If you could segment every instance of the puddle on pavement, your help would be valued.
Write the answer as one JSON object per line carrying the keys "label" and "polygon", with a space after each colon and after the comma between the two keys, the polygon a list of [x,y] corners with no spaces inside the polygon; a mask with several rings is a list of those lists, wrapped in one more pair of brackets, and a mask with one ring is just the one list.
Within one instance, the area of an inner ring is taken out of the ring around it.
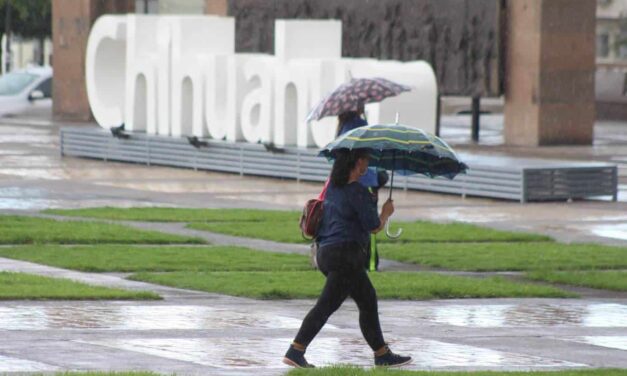
{"label": "puddle on pavement", "polygon": [[575,341],[587,343],[593,345],[598,346],[627,351],[627,336],[585,336]]}
{"label": "puddle on pavement", "polygon": [[[131,330],[182,330],[240,328],[269,328],[298,329],[302,319],[276,315],[271,312],[259,312],[252,316],[248,310],[236,310],[190,305],[165,305],[161,306],[139,305],[86,305],[82,306],[54,305],[52,306],[28,306],[0,307],[0,329],[11,330],[86,329]],[[466,327],[522,327],[545,326],[612,327],[627,327],[627,305],[615,304],[567,304],[507,305],[450,305],[431,307],[404,305],[392,307],[382,305],[380,309],[383,320],[397,326],[415,327],[419,321]],[[326,325],[330,329],[337,329],[332,325]]]}
{"label": "puddle on pavement", "polygon": [[9,209],[32,210],[42,209],[57,205],[60,203],[55,200],[46,199],[48,192],[42,189],[15,187],[2,187],[0,190],[0,209]]}
{"label": "puddle on pavement", "polygon": [[[204,338],[192,339],[170,338],[145,338],[143,339],[113,339],[82,342],[172,359],[190,362],[202,365],[221,368],[288,368],[280,362],[292,338]],[[403,369],[418,369],[456,367],[498,367],[504,369],[566,367],[580,367],[584,365],[527,355],[503,352],[490,349],[417,338],[404,338],[393,345],[394,349],[399,353],[411,355],[414,359],[413,364]],[[321,366],[341,363],[362,366],[372,366],[372,353],[361,337],[352,339],[331,337],[322,337],[314,339],[307,352],[307,359],[314,364]]]}
{"label": "puddle on pavement", "polygon": [[593,226],[590,230],[592,233],[598,236],[611,238],[623,240],[627,240],[627,222],[622,224],[609,224],[599,225]]}
{"label": "puddle on pavement", "polygon": [[60,369],[54,366],[38,362],[4,356],[0,355],[0,373],[11,372],[47,372],[56,371]]}
{"label": "puddle on pavement", "polygon": [[220,194],[216,194],[215,198],[222,199],[239,201],[237,200],[255,201],[262,202],[266,204],[273,204],[287,206],[294,206],[294,202],[305,202],[313,195],[310,193],[284,194],[279,192],[271,193],[264,193],[234,195]]}
{"label": "puddle on pavement", "polygon": [[51,146],[56,143],[58,143],[58,136],[54,136],[46,134],[40,134],[42,135],[34,134],[0,134],[0,143],[21,143],[30,145],[37,144],[45,144]]}
{"label": "puddle on pavement", "polygon": [[52,207],[61,206],[59,201],[52,200],[34,199],[22,199],[4,198],[0,197],[0,209],[30,210],[39,210],[48,208]]}
{"label": "puddle on pavement", "polygon": [[24,178],[37,179],[42,179],[55,180],[66,179],[70,177],[67,172],[61,169],[53,168],[49,168],[45,169],[41,168],[0,168],[0,174],[7,175],[16,176]]}
{"label": "puddle on pavement", "polygon": [[30,197],[41,198],[46,196],[47,192],[42,189],[33,188],[11,187],[0,187],[0,198],[21,198]]}
{"label": "puddle on pavement", "polygon": [[468,209],[466,208],[455,209],[447,208],[444,210],[438,208],[439,215],[435,217],[441,221],[445,220],[452,221],[468,222],[472,223],[495,222],[511,219],[511,216],[507,213],[500,213],[487,211],[481,212],[475,208]]}
{"label": "puddle on pavement", "polygon": [[627,305],[615,304],[566,304],[508,305],[450,305],[435,307],[399,307],[392,309],[388,313],[386,308],[381,309],[382,315],[393,319],[402,323],[406,321],[408,325],[417,319],[427,321],[450,325],[466,327],[515,327],[538,326],[569,326],[592,327],[627,327]]}
{"label": "puddle on pavement", "polygon": [[58,158],[53,159],[47,156],[39,155],[21,155],[19,156],[0,156],[0,164],[3,168],[12,167],[16,168],[19,167],[25,167],[32,168],[36,167],[41,168],[57,167],[59,164]]}
{"label": "puddle on pavement", "polygon": [[131,189],[170,193],[205,193],[228,194],[232,194],[236,185],[238,193],[245,194],[257,194],[261,193],[272,194],[290,194],[301,193],[304,191],[315,191],[319,189],[317,186],[299,185],[294,182],[270,182],[260,179],[242,179],[238,180],[232,179],[226,183],[222,180],[214,180],[202,177],[198,177],[184,181],[169,181],[150,179],[141,182],[135,181],[126,182],[117,180],[116,181],[96,182],[100,185]]}
{"label": "puddle on pavement", "polygon": [[0,156],[9,156],[26,155],[30,154],[28,151],[19,149],[0,149]]}
{"label": "puddle on pavement", "polygon": [[240,328],[276,328],[299,329],[301,320],[272,314],[260,313],[253,315],[248,312],[213,308],[202,306],[186,306],[180,305],[162,306],[69,306],[32,306],[0,307],[0,329],[9,330],[85,329],[128,330],[186,330]]}
{"label": "puddle on pavement", "polygon": [[4,187],[0,189],[0,209],[16,209],[29,210],[46,208],[54,205],[57,201],[46,199],[46,191],[39,189],[15,187]]}

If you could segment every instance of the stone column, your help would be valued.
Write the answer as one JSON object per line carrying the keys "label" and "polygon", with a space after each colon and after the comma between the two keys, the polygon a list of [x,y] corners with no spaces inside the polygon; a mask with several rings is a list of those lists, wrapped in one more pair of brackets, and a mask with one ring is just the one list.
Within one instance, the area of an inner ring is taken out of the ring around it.
{"label": "stone column", "polygon": [[505,63],[505,142],[510,145],[530,146],[568,144],[592,144],[595,116],[594,81],[595,65],[595,28],[596,0],[506,0]]}
{"label": "stone column", "polygon": [[221,16],[228,16],[228,0],[205,0],[205,14],[209,14]]}
{"label": "stone column", "polygon": [[91,26],[100,15],[107,13],[125,13],[134,12],[135,0],[52,0],[52,15],[54,90],[53,113],[55,119],[77,121],[89,121],[93,119],[89,106],[87,98],[85,80],[85,57],[87,40]]}

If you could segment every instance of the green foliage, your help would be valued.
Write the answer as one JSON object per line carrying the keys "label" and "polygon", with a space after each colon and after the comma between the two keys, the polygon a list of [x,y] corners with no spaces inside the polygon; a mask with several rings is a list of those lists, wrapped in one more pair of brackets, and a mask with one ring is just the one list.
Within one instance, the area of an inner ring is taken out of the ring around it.
{"label": "green foliage", "polygon": [[43,38],[51,36],[52,32],[51,7],[51,0],[0,0],[0,34],[5,32],[7,4],[11,7],[10,13],[11,17],[11,32],[26,38]]}
{"label": "green foliage", "polygon": [[72,300],[86,300],[117,299],[121,300],[140,299],[144,300],[149,299],[160,299],[160,297],[152,292],[140,291],[132,291],[89,285],[65,279],[52,278],[22,273],[0,272],[0,300],[16,300],[20,299],[39,300],[55,299]]}

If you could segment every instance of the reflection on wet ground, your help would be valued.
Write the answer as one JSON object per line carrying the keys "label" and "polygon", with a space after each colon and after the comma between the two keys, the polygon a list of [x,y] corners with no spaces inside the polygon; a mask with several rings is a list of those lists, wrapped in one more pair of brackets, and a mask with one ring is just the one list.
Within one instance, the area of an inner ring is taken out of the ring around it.
{"label": "reflection on wet ground", "polygon": [[17,134],[13,135],[7,134],[0,134],[0,143],[22,143],[31,145],[36,144],[44,144],[48,145],[54,143],[58,143],[58,137],[55,136],[53,137],[43,133],[39,135],[37,134]]}
{"label": "reflection on wet ground", "polygon": [[627,351],[627,336],[586,336],[580,338],[581,341],[592,345]]}
{"label": "reflection on wet ground", "polygon": [[22,199],[6,198],[0,197],[0,209],[23,210],[41,210],[60,206],[61,202],[57,200],[33,199]]}
{"label": "reflection on wet ground", "polygon": [[[627,305],[619,304],[582,304],[565,303],[563,304],[540,304],[532,305],[524,304],[490,305],[448,305],[433,307],[396,307],[389,315],[397,319],[412,322],[417,319],[455,326],[470,327],[507,327],[562,326],[597,327],[627,327]],[[386,314],[385,308],[381,311]]]}
{"label": "reflection on wet ground", "polygon": [[59,368],[54,366],[38,362],[21,359],[13,358],[0,355],[0,372],[4,373],[7,372],[50,372],[59,370]]}
{"label": "reflection on wet ground", "polygon": [[31,210],[42,209],[54,206],[58,204],[58,201],[52,200],[46,198],[47,194],[46,190],[35,188],[11,187],[0,187],[0,209],[10,209]]}
{"label": "reflection on wet ground", "polygon": [[[312,301],[273,302],[223,299],[218,304],[214,301],[199,303],[197,295],[193,300],[181,299],[183,303],[89,302],[7,302],[0,304],[0,330],[3,334],[0,351],[13,348],[26,339],[48,338],[49,343],[38,344],[36,352],[19,356],[55,353],[60,345],[67,352],[79,346],[85,350],[85,359],[113,357],[113,353],[125,354],[122,366],[148,370],[172,370],[168,364],[173,361],[184,363],[187,371],[179,373],[216,374],[206,371],[216,367],[225,371],[230,368],[246,373],[282,371],[281,357]],[[620,350],[626,348],[627,304],[589,302],[567,299],[509,299],[494,304],[486,300],[470,300],[466,302],[402,302],[382,301],[380,307],[386,338],[397,352],[411,354],[415,360],[412,369],[444,368],[517,370],[524,369],[559,369],[604,364],[619,367],[624,365],[619,356],[592,351],[582,358],[570,356],[569,347],[582,346],[578,342]],[[346,363],[364,366],[372,365],[371,352],[361,336],[357,321],[358,313],[355,304],[350,302],[336,314],[308,350],[309,359],[319,365]],[[528,343],[540,337],[560,343],[547,352],[532,351]],[[71,356],[52,364],[70,369],[78,366]],[[9,367],[0,362],[0,373],[8,371]],[[492,337],[490,341],[477,344],[477,340]],[[12,367],[25,373],[26,366]],[[50,364],[48,358],[33,358]],[[524,327],[523,333],[511,328]],[[162,368],[152,367],[158,362]]]}
{"label": "reflection on wet ground", "polygon": [[11,167],[55,167],[59,165],[58,161],[54,159],[44,155],[21,155],[1,156],[0,154],[0,165],[4,167],[2,168]]}
{"label": "reflection on wet ground", "polygon": [[[198,339],[164,338],[151,338],[147,339],[110,339],[84,342],[172,359],[181,360],[218,368],[288,368],[280,362],[283,355],[292,338],[246,338],[242,339],[224,338]],[[555,367],[580,367],[585,365],[533,356],[498,351],[490,349],[417,338],[405,338],[393,347],[400,353],[409,354],[415,361],[404,369],[421,369],[455,367],[497,367],[501,369],[507,369]],[[373,362],[372,353],[363,340],[359,340],[331,337],[319,337],[311,344],[307,351],[307,359],[317,365],[322,366],[342,363],[360,366],[371,366]]]}
{"label": "reflection on wet ground", "polygon": [[59,306],[32,306],[0,307],[0,329],[9,330],[85,329],[132,330],[188,330],[242,328],[297,329],[300,325],[300,320],[288,317],[263,313],[250,314],[250,312],[191,305],[144,306],[124,305],[89,305],[85,306],[67,305]]}
{"label": "reflection on wet ground", "polygon": [[596,225],[589,230],[594,234],[598,236],[606,237],[624,240],[627,240],[627,223],[620,224],[608,224]]}
{"label": "reflection on wet ground", "polygon": [[[100,185],[112,186],[140,190],[147,190],[155,192],[175,193],[204,192],[210,192],[216,194],[233,194],[233,189],[232,185],[219,181],[206,180],[208,181],[162,182],[164,181],[130,182],[122,182],[118,181],[114,182],[98,183]],[[317,185],[309,184],[286,186],[277,182],[257,182],[254,184],[243,180],[239,182],[238,195],[248,193],[286,194],[302,192],[305,189],[311,190],[311,186],[319,188],[321,183]]]}
{"label": "reflection on wet ground", "polygon": [[[244,308],[238,309],[192,305],[133,305],[129,304],[109,305],[96,304],[78,305],[21,305],[9,307],[0,307],[0,329],[11,330],[86,329],[137,330],[189,330],[233,328],[273,328],[294,329],[299,327],[300,319],[263,311],[251,315],[249,309]],[[565,303],[561,304],[505,304],[483,305],[470,304],[429,306],[409,304],[391,304],[383,301],[379,309],[384,321],[392,321],[397,325],[413,327],[419,321],[465,327],[528,327],[551,326],[588,327],[627,327],[627,305],[610,303],[604,304]],[[346,314],[353,315],[357,313],[346,310]],[[329,324],[326,328],[333,329],[337,328]]]}
{"label": "reflection on wet ground", "polygon": [[61,169],[55,168],[0,168],[0,174],[4,174],[9,175],[32,179],[37,179],[58,180],[70,177]]}

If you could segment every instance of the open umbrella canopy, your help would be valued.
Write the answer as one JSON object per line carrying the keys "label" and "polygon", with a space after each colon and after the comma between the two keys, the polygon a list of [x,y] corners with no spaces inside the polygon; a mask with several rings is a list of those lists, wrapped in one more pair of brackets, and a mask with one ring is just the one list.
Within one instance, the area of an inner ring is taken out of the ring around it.
{"label": "open umbrella canopy", "polygon": [[452,179],[459,173],[465,173],[468,167],[458,159],[457,155],[447,143],[436,136],[413,127],[395,124],[389,125],[373,125],[357,128],[341,136],[326,146],[319,154],[330,160],[334,159],[334,151],[340,149],[351,149],[365,148],[370,149],[371,160],[370,166],[383,168],[402,175],[421,174],[431,177],[443,176]]}
{"label": "open umbrella canopy", "polygon": [[360,107],[367,103],[380,102],[386,98],[398,95],[403,92],[411,90],[411,87],[393,82],[383,78],[358,78],[350,81],[341,85],[331,93],[320,101],[310,112],[307,117],[306,121],[318,120],[327,116],[336,116],[349,111],[357,111]]}

